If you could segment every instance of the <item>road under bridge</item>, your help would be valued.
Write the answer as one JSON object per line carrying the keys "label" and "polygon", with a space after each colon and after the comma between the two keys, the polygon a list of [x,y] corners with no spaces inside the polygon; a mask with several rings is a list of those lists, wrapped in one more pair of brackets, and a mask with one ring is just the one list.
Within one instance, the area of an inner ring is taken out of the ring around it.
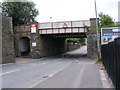
{"label": "road under bridge", "polygon": [[[56,22],[40,23],[36,23],[25,26],[22,26],[12,27],[11,21],[12,19],[4,17],[3,19],[5,19],[3,23],[4,24],[6,23],[6,21],[10,28],[4,26],[3,24],[3,37],[2,35],[4,45],[3,46],[3,63],[7,63],[14,62],[14,57],[21,57],[26,56],[24,57],[38,58],[50,56],[61,54],[67,52],[67,38],[87,38],[87,48],[88,48],[87,52],[88,57],[95,58],[96,56],[96,35],[94,34],[89,33],[90,30],[95,29],[95,18],[93,18],[89,20],[70,21]],[[8,41],[12,42],[10,44],[8,48],[7,40]],[[12,33],[7,33],[9,31]],[[13,31],[14,29],[14,33]],[[9,57],[8,55],[9,53]]]}
{"label": "road under bridge", "polygon": [[[48,56],[60,54],[67,52],[67,42],[66,40],[67,38],[89,38],[89,40],[88,43],[90,42],[95,44],[93,46],[97,45],[95,43],[97,42],[95,41],[91,42],[88,34],[88,31],[89,33],[90,29],[95,28],[95,19],[91,19],[89,20],[71,21],[58,22],[54,22],[40,23],[29,25],[31,26],[20,28],[22,27],[16,27],[14,28],[16,32],[16,39],[15,43],[16,49],[16,56],[21,56],[21,53],[28,52],[28,55],[32,57],[33,58],[38,58]],[[25,40],[22,41],[22,43],[17,42],[22,39],[20,38],[28,38],[29,41],[24,42]],[[28,51],[27,49],[25,50],[23,46],[27,46],[23,44],[27,44],[28,42],[29,42],[28,48],[29,47],[30,47]],[[89,54],[89,49],[88,52]],[[94,39],[94,36],[93,37]]]}

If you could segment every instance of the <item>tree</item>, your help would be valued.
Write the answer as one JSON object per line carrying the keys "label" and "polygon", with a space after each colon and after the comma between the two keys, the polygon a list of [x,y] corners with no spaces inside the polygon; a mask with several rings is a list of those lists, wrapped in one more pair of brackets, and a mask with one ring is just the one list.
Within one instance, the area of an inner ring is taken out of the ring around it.
{"label": "tree", "polygon": [[110,27],[115,25],[113,20],[112,17],[108,16],[110,15],[104,14],[102,12],[100,13],[99,14],[99,26],[102,27]]}
{"label": "tree", "polygon": [[83,45],[85,44],[85,38],[69,38],[68,41],[70,43],[75,43],[73,44],[77,43]]}
{"label": "tree", "polygon": [[8,16],[13,18],[13,24],[14,26],[28,24],[32,22],[35,22],[35,17],[39,14],[37,9],[35,9],[35,5],[34,2],[29,2],[31,1],[23,0],[26,2],[16,2],[19,0],[11,0],[11,2],[3,2],[2,5],[2,15],[4,16]]}

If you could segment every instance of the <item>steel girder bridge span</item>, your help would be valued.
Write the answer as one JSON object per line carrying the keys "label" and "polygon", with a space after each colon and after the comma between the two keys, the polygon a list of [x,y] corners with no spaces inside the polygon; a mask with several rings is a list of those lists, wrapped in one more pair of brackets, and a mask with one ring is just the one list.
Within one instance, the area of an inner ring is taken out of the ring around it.
{"label": "steel girder bridge span", "polygon": [[90,20],[84,20],[82,21],[72,21],[58,22],[53,22],[43,23],[39,23],[38,26],[39,34],[42,36],[50,37],[49,36],[51,37],[58,38],[82,38],[80,37],[85,38],[88,36],[86,34],[87,32],[90,28]]}

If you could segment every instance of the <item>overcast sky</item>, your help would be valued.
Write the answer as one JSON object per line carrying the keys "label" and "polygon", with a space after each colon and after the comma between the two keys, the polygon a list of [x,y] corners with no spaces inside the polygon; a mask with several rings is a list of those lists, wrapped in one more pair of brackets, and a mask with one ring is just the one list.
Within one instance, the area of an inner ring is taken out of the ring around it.
{"label": "overcast sky", "polygon": [[[45,22],[58,21],[62,21],[79,20],[88,20],[89,18],[93,18],[95,17],[94,0],[33,0],[36,4],[36,8],[39,9],[39,15],[36,20],[39,22]],[[96,0],[97,4],[98,13],[101,12],[102,12],[109,15],[114,19],[117,21],[118,21],[118,3],[120,0]]]}

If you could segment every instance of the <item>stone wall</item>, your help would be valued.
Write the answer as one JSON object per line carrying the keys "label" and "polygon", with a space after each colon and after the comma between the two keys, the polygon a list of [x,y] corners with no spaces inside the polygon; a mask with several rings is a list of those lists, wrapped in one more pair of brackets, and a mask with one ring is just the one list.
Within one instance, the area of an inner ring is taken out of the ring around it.
{"label": "stone wall", "polygon": [[87,55],[89,58],[96,59],[97,57],[97,38],[95,33],[88,33],[87,36]]}
{"label": "stone wall", "polygon": [[2,63],[10,63],[15,62],[14,47],[14,36],[12,24],[12,18],[8,17],[2,17]]}
{"label": "stone wall", "polygon": [[96,18],[91,18],[90,21],[90,30],[92,31],[87,32],[87,54],[88,58],[97,59],[97,42],[96,29]]}
{"label": "stone wall", "polygon": [[90,18],[90,30],[91,30],[94,29],[92,30],[96,29],[96,18]]}
{"label": "stone wall", "polygon": [[[40,54],[40,46],[39,48],[40,42],[40,35],[38,33],[38,29],[36,33],[32,34],[31,35],[30,25],[24,26],[23,24],[22,26],[18,26],[14,27],[15,35],[15,53],[16,57],[27,57],[31,58],[29,57],[34,58],[40,58],[41,57]],[[26,56],[21,56],[20,46],[20,42],[21,38],[23,38],[24,37],[31,39],[30,40],[30,51],[28,55]],[[32,46],[33,41],[34,42],[36,43],[36,46]]]}
{"label": "stone wall", "polygon": [[[49,56],[60,54],[61,54],[67,51],[66,45],[67,45],[66,41],[67,40],[63,39],[54,38],[46,36],[45,37],[40,35],[39,32],[38,28],[36,32],[37,33],[31,33],[30,26],[30,25],[26,26],[20,26],[14,27],[15,35],[15,54],[17,57],[21,57],[19,46],[20,40],[22,37],[28,37],[30,40],[30,52],[28,56],[26,57],[37,58],[35,59],[39,58]],[[36,43],[36,46],[31,45],[34,43]]]}
{"label": "stone wall", "polygon": [[80,48],[80,45],[76,44],[72,44],[68,43],[67,47],[68,51],[70,51]]}
{"label": "stone wall", "polygon": [[[31,25],[23,26],[25,25],[21,26],[15,26],[14,29],[15,37],[14,38],[15,42],[14,40],[15,44],[15,56],[17,57],[21,56],[20,53],[20,48],[19,50],[20,45],[19,47],[20,41],[20,40],[22,37],[26,37],[30,39],[31,39],[30,26]],[[30,56],[31,52],[28,56],[31,57],[31,54]]]}
{"label": "stone wall", "polygon": [[[0,14],[0,65],[2,62],[2,21],[1,23],[2,19],[2,16]],[[0,71],[1,73],[1,69]]]}

